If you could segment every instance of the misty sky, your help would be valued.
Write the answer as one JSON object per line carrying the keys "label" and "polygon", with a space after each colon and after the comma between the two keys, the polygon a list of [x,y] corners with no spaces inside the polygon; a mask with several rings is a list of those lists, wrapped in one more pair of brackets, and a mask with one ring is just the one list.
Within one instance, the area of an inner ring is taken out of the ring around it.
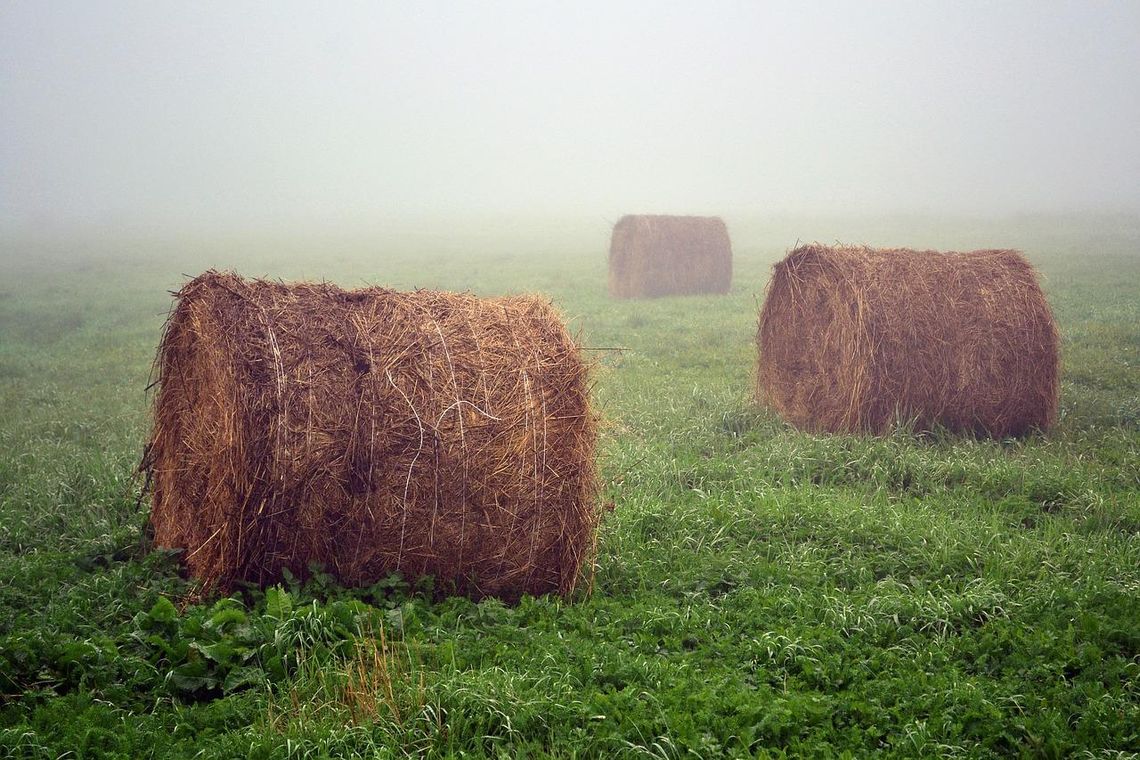
{"label": "misty sky", "polygon": [[388,218],[458,214],[589,214],[614,219],[624,213],[1003,213],[1074,210],[1140,211],[1140,2],[438,3],[4,2],[0,6],[0,227],[31,229],[88,225],[204,229],[280,225],[337,226]]}

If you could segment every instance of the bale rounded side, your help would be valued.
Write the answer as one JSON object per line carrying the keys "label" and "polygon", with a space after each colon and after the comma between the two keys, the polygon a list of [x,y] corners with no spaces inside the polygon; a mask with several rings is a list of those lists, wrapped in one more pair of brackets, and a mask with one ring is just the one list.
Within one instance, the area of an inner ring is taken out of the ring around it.
{"label": "bale rounded side", "polygon": [[727,293],[731,284],[732,268],[731,242],[724,221],[717,217],[650,215],[626,215],[613,227],[609,256],[609,292],[614,298],[644,298],[674,295]]}
{"label": "bale rounded side", "polygon": [[188,570],[210,587],[227,588],[239,581],[267,584],[279,579],[284,569],[302,575],[316,562],[348,585],[368,585],[395,571],[412,578],[431,574],[443,590],[509,599],[550,592],[569,594],[592,567],[597,521],[594,457],[596,419],[589,402],[587,365],[556,311],[533,296],[483,300],[470,295],[427,291],[407,293],[375,288],[347,292],[328,284],[281,284],[210,272],[188,283],[180,293],[159,350],[155,424],[145,465],[151,476],[152,517],[157,545],[183,549]]}
{"label": "bale rounded side", "polygon": [[815,244],[797,248],[776,265],[759,318],[756,396],[794,425],[813,431],[883,433],[901,423],[923,431],[936,427],[994,437],[1014,436],[1049,428],[1056,420],[1059,391],[1059,340],[1055,322],[1033,268],[1017,250],[989,250],[949,253]]}

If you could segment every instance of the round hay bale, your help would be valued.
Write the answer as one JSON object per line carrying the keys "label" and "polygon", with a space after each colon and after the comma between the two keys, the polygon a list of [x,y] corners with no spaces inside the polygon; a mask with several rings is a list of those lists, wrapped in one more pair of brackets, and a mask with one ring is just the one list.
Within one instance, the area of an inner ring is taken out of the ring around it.
{"label": "round hay bale", "polygon": [[726,224],[719,217],[648,215],[628,215],[621,218],[612,231],[609,259],[609,289],[612,296],[618,298],[639,298],[691,294],[721,294],[729,292],[732,272],[732,252]]}
{"label": "round hay bale", "polygon": [[1031,265],[1015,250],[984,250],[962,253],[812,244],[796,248],[775,267],[759,317],[757,398],[771,405],[788,422],[810,431],[883,433],[901,423],[924,431],[940,426],[953,431],[1001,437],[1048,429],[1056,419],[1059,391],[1059,339],[1053,316]]}
{"label": "round hay bale", "polygon": [[281,579],[284,568],[301,577],[317,562],[346,585],[368,585],[396,571],[410,579],[434,575],[437,590],[514,600],[523,594],[570,593],[592,569],[598,518],[594,456],[597,421],[589,403],[588,367],[556,311],[539,297],[478,298],[468,294],[371,288],[349,292],[328,284],[281,284],[211,271],[189,282],[179,293],[159,348],[153,432],[143,466],[150,478],[155,544],[183,550],[187,569],[210,589],[230,589],[237,580],[264,585]]}

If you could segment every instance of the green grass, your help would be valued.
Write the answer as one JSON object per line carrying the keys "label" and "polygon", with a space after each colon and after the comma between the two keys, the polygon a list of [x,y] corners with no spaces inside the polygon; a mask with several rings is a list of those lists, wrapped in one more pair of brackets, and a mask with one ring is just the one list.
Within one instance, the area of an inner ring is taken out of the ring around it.
{"label": "green grass", "polygon": [[[0,756],[40,757],[738,756],[833,755],[1115,757],[1140,752],[1140,230],[1134,220],[1078,220],[951,226],[884,221],[852,232],[870,243],[968,247],[986,242],[1021,245],[1041,271],[1065,339],[1062,417],[1055,432],[1014,442],[941,436],[870,438],[800,434],[749,403],[755,314],[770,265],[792,241],[749,224],[733,225],[738,261],[730,296],[615,303],[604,295],[604,238],[526,245],[483,237],[470,252],[430,237],[377,244],[174,246],[160,242],[42,247],[8,241],[0,255]],[[538,290],[553,297],[589,346],[597,349],[596,399],[605,416],[600,452],[606,499],[616,505],[603,524],[595,588],[570,601],[525,598],[518,606],[432,597],[392,577],[369,589],[343,590],[327,577],[178,608],[188,590],[171,556],[136,551],[145,513],[132,474],[148,427],[148,372],[173,287],[207,266],[231,266],[246,274],[473,290],[481,295]]]}

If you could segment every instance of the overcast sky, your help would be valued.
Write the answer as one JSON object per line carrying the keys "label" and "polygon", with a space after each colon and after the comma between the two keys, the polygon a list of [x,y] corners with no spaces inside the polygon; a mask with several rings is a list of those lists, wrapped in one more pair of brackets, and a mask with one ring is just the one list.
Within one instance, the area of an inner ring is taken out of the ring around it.
{"label": "overcast sky", "polygon": [[272,225],[335,226],[385,218],[463,214],[599,215],[613,219],[627,212],[720,213],[864,213],[897,212],[988,214],[1072,210],[1140,211],[1140,2],[858,2],[526,3],[66,2],[0,2],[0,227],[88,225],[218,228]]}

